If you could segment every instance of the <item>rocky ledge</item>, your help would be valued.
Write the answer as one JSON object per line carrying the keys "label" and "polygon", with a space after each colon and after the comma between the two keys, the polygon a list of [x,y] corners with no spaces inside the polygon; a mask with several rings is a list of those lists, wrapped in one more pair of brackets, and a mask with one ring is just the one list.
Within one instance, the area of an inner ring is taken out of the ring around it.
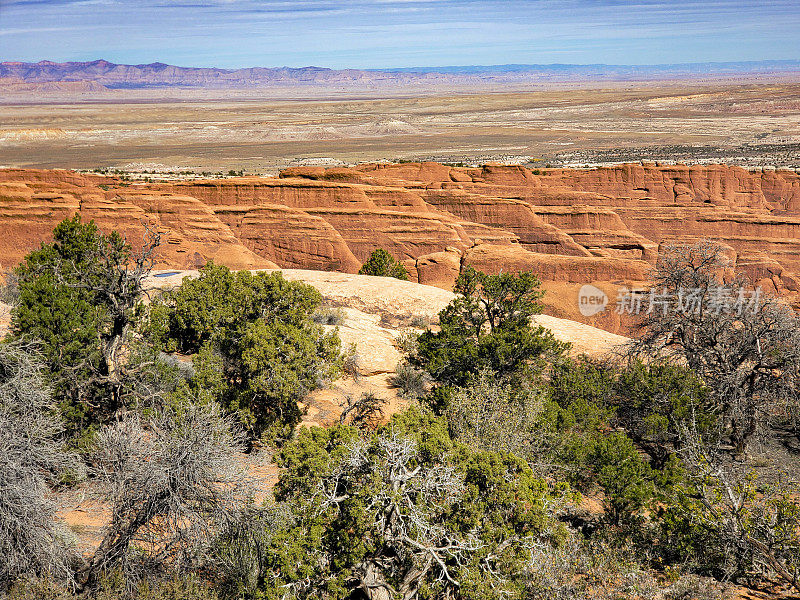
{"label": "rocky ledge", "polygon": [[537,171],[517,166],[487,165],[481,168],[457,168],[434,163],[366,164],[350,168],[292,168],[275,177],[240,177],[160,183],[131,183],[120,178],[80,174],[63,170],[0,169],[0,264],[7,269],[47,238],[57,222],[76,213],[96,221],[103,230],[120,230],[135,246],[147,226],[162,233],[159,268],[194,269],[211,259],[233,268],[286,268],[355,273],[374,248],[383,247],[404,263],[413,281],[449,290],[460,269],[467,263],[487,272],[534,270],[544,282],[547,314],[582,321],[610,331],[623,331],[626,324],[612,309],[588,318],[578,312],[577,295],[581,286],[590,283],[607,293],[612,304],[619,289],[645,285],[652,267],[666,245],[709,237],[724,244],[739,269],[764,290],[797,302],[800,268],[800,176],[789,170],[750,171],[723,165],[697,166],[630,164],[586,170],[552,169]]}

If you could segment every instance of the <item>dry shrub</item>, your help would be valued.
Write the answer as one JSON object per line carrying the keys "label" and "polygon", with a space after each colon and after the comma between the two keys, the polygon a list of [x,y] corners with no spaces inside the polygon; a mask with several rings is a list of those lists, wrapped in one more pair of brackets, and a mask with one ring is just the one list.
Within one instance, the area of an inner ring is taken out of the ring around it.
{"label": "dry shrub", "polygon": [[268,504],[265,506],[248,508],[241,518],[229,523],[215,542],[211,552],[212,563],[221,575],[222,585],[233,597],[252,597],[257,593],[259,584],[267,574],[265,563],[265,555],[274,535],[279,532],[288,530],[294,523],[294,518],[287,505],[281,504]]}
{"label": "dry shrub", "polygon": [[311,317],[314,322],[321,325],[338,326],[343,325],[346,319],[345,311],[341,308],[337,308],[324,306],[319,308],[313,313]]}
{"label": "dry shrub", "polygon": [[403,354],[408,355],[414,355],[418,348],[418,342],[419,334],[412,329],[408,329],[400,333],[400,335],[395,339],[397,344]]}
{"label": "dry shrub", "polygon": [[342,369],[344,373],[356,381],[361,377],[363,368],[363,358],[358,352],[355,344],[351,343],[347,349],[343,354]]}
{"label": "dry shrub", "polygon": [[[151,580],[144,580],[132,591],[127,588],[125,580],[121,573],[113,572],[103,579],[97,592],[92,596],[93,600],[121,600],[131,598],[138,600],[218,600],[219,596],[213,588],[211,583],[203,581],[193,576],[178,578]],[[9,593],[9,600],[79,600],[88,597],[71,592],[49,579],[24,579],[17,582]]]}
{"label": "dry shrub", "polygon": [[469,386],[456,388],[446,409],[446,413],[452,436],[476,449],[511,452],[532,461],[546,446],[546,434],[540,423],[540,416],[544,408],[544,397],[535,387],[527,389],[522,386],[513,386],[498,382],[490,372],[482,372]]}
{"label": "dry shrub", "polygon": [[75,454],[64,452],[59,437],[63,429],[52,405],[50,391],[42,379],[42,367],[29,349],[19,344],[0,344],[0,490],[0,591],[21,575],[45,576],[60,582],[71,583],[73,578],[72,564],[75,558],[70,547],[70,535],[56,518],[56,506],[50,496],[51,487],[63,474],[80,475],[82,467]]}
{"label": "dry shrub", "polygon": [[410,320],[410,326],[419,329],[423,329],[428,328],[432,325],[433,321],[429,316],[425,315],[413,315]]}
{"label": "dry shrub", "polygon": [[544,543],[533,546],[529,565],[525,599],[531,600],[619,600],[625,598],[634,598],[641,600],[722,600],[730,597],[727,586],[708,578],[703,578],[693,575],[679,576],[673,584],[662,583],[650,572],[642,568],[637,561],[622,551],[604,544],[581,541],[577,536],[572,536],[558,548]]}
{"label": "dry shrub", "polygon": [[379,397],[371,392],[363,392],[360,397],[356,398],[350,395],[346,396],[340,404],[342,412],[339,418],[339,423],[344,423],[361,428],[374,429],[384,420],[384,407],[388,400]]}
{"label": "dry shrub", "polygon": [[223,416],[218,406],[213,404],[190,404],[165,408],[147,421],[138,415],[129,415],[116,424],[104,428],[97,436],[97,451],[98,474],[106,484],[106,499],[112,507],[112,520],[99,547],[87,568],[88,585],[96,587],[101,574],[120,568],[132,583],[167,566],[176,570],[192,566],[198,555],[224,526],[239,518],[249,496],[247,481],[239,457],[244,448],[243,437],[235,427],[232,418]]}
{"label": "dry shrub", "polygon": [[417,398],[425,394],[427,387],[427,380],[424,372],[412,366],[406,361],[402,361],[397,365],[395,374],[391,379],[391,384],[400,389],[402,395],[411,398]]}

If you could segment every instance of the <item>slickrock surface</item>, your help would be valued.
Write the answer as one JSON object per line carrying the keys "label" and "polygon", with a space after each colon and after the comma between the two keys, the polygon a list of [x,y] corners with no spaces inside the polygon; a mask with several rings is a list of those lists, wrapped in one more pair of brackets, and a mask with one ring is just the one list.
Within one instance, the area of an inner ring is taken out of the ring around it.
{"label": "slickrock surface", "polygon": [[[455,297],[453,293],[436,287],[388,278],[309,270],[281,269],[283,276],[290,280],[308,283],[320,292],[325,306],[342,308],[343,319],[338,328],[343,350],[355,348],[358,378],[346,377],[331,383],[329,387],[315,391],[309,396],[303,426],[328,425],[338,419],[343,401],[347,396],[358,397],[367,391],[387,400],[386,410],[389,415],[408,403],[392,384],[392,378],[402,357],[397,338],[409,330],[419,331],[419,323],[435,323],[438,313]],[[582,323],[540,314],[535,321],[552,332],[558,340],[572,343],[572,353],[600,357],[609,356],[625,344],[629,339]],[[197,277],[197,270],[180,271],[158,271],[151,276],[146,285],[151,290],[175,288],[187,277]]]}
{"label": "slickrock surface", "polygon": [[783,296],[797,305],[800,285],[800,176],[791,171],[768,169],[748,171],[738,167],[629,164],[585,170],[551,169],[532,171],[520,166],[487,165],[481,168],[461,168],[432,163],[364,164],[351,168],[294,167],[275,177],[240,177],[160,183],[140,183],[61,170],[0,170],[0,264],[7,269],[48,236],[56,222],[78,212],[107,229],[121,230],[134,245],[141,239],[145,225],[162,233],[159,267],[183,269],[196,268],[211,259],[234,268],[289,268],[355,273],[374,248],[383,247],[404,263],[414,281],[448,289],[466,263],[488,272],[534,270],[543,281],[547,314],[581,321],[612,331],[624,331],[627,323],[612,311],[586,318],[578,312],[577,293],[588,282],[608,293],[612,307],[619,289],[644,285],[659,254],[669,244],[707,238],[725,243],[736,267],[766,291]]}
{"label": "slickrock surface", "polygon": [[[306,282],[316,288],[322,296],[324,306],[343,308],[344,322],[338,327],[344,348],[354,343],[360,358],[361,374],[367,376],[393,374],[401,355],[397,347],[396,338],[420,319],[424,322],[434,323],[439,312],[455,298],[454,293],[435,287],[389,278],[308,270],[280,269],[281,274],[289,280]],[[574,352],[598,356],[606,354],[627,342],[628,338],[581,323],[546,315],[538,315],[535,319],[537,323],[551,330],[557,339],[572,343]],[[167,289],[179,286],[185,277],[197,277],[198,271],[156,271],[145,284],[148,289]]]}

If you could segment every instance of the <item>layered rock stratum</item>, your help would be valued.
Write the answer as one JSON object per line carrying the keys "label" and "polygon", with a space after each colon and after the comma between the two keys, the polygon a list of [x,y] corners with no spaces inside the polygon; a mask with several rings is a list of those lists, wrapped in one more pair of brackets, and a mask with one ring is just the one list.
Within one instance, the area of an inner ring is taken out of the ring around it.
{"label": "layered rock stratum", "polygon": [[461,168],[432,163],[401,164],[365,164],[350,168],[301,167],[284,170],[279,177],[239,177],[158,183],[133,183],[116,178],[61,170],[0,169],[0,263],[7,269],[47,238],[60,220],[77,213],[96,221],[103,230],[117,229],[136,246],[147,226],[163,235],[158,267],[193,270],[210,260],[235,268],[286,268],[355,273],[373,250],[382,246],[405,264],[413,281],[449,290],[459,272],[467,263],[487,272],[534,270],[544,282],[546,314],[584,322],[616,333],[625,329],[624,319],[612,309],[587,318],[578,311],[578,289],[589,283],[608,294],[612,306],[620,290],[645,288],[654,263],[667,245],[707,238],[723,243],[738,269],[766,291],[797,302],[800,271],[800,176],[791,170],[752,170],[720,165],[700,166],[629,164],[585,170],[549,169],[539,172],[517,166],[487,165],[481,168]]}

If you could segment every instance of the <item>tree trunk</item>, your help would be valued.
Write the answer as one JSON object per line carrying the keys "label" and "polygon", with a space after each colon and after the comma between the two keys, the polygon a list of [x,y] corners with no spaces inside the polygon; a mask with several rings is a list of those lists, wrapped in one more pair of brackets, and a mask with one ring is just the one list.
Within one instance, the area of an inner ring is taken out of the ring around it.
{"label": "tree trunk", "polygon": [[[117,519],[105,535],[87,567],[87,577],[85,588],[95,589],[99,581],[99,577],[106,566],[116,564],[123,558],[136,534],[143,527],[151,520],[164,512],[163,503],[168,494],[162,491],[155,497],[144,503],[136,512],[132,518]],[[129,514],[133,511],[128,507],[122,514]]]}
{"label": "tree trunk", "polygon": [[745,414],[741,420],[733,419],[733,426],[731,438],[734,448],[734,457],[739,460],[745,460],[749,457],[750,449],[750,444],[758,429],[758,421],[756,413],[756,408],[752,406],[748,406]]}
{"label": "tree trunk", "polygon": [[433,561],[432,557],[428,555],[422,564],[411,568],[406,574],[399,588],[400,594],[404,600],[411,600],[416,597],[422,579],[427,573],[431,566]]}
{"label": "tree trunk", "polygon": [[734,422],[734,423],[731,435],[731,440],[733,448],[733,458],[736,460],[743,461],[747,459],[748,452],[747,443],[747,439],[744,435],[743,428]]}
{"label": "tree trunk", "polygon": [[378,566],[370,560],[365,566],[363,575],[361,579],[361,588],[364,592],[368,600],[392,600],[393,594],[393,590],[386,582],[382,572]]}
{"label": "tree trunk", "polygon": [[101,346],[102,362],[100,370],[102,375],[105,377],[111,389],[111,411],[117,411],[120,407],[120,399],[122,384],[122,380],[120,372],[120,362],[119,353],[122,348],[126,326],[125,321],[121,318],[115,317],[112,323],[111,332],[101,338]]}

